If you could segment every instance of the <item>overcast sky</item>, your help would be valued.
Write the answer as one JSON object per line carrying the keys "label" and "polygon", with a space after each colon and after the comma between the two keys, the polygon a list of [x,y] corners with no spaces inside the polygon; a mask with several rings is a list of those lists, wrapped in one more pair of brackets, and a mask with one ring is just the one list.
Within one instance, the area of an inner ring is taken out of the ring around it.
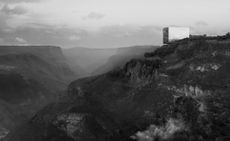
{"label": "overcast sky", "polygon": [[162,41],[162,27],[175,25],[176,26],[187,26],[191,28],[191,34],[209,34],[207,35],[224,34],[230,31],[230,0],[0,0],[0,44],[17,44],[56,45],[65,48],[78,46],[82,46],[96,48],[107,48],[128,46],[135,45],[159,45]]}

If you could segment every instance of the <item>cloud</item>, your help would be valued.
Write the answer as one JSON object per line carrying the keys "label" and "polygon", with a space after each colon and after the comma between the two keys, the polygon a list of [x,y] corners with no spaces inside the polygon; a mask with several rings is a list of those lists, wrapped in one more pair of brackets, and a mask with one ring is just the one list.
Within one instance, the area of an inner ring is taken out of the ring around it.
{"label": "cloud", "polygon": [[[101,0],[97,1],[87,0],[68,0],[68,2],[65,0],[0,0],[0,37],[4,43],[11,44],[17,44],[16,37],[21,37],[29,43],[32,44],[45,44],[65,46],[75,46],[79,45],[91,47],[117,47],[134,45],[139,44],[161,44],[162,36],[161,27],[170,25],[193,26],[192,32],[203,34],[216,33],[222,34],[229,30],[229,19],[224,17],[228,17],[229,12],[228,2],[216,3],[210,2],[207,0],[202,1],[198,6],[194,1],[185,2],[181,2],[181,0],[169,1],[167,5],[161,1],[153,1],[129,0],[125,1],[119,0]],[[176,15],[180,14],[181,10],[185,10],[185,14],[178,16]],[[221,7],[221,11],[216,8],[209,9],[213,6]],[[198,10],[189,9],[196,5]],[[206,11],[202,6],[203,4],[207,5]],[[160,27],[155,27],[151,25],[157,25]],[[164,12],[165,7],[168,12]],[[175,6],[170,6],[170,4]]]}
{"label": "cloud", "polygon": [[69,38],[69,40],[73,41],[76,40],[80,40],[82,38],[79,36],[75,35],[71,35]]}
{"label": "cloud", "polygon": [[63,48],[77,46],[80,39],[86,36],[87,34],[88,33],[84,30],[67,28],[65,27],[61,27],[53,25],[52,26],[40,24],[26,24],[28,25],[18,27],[16,28],[12,28],[11,27],[10,32],[0,28],[0,38],[2,39],[1,44],[12,45],[22,44],[43,45],[49,45],[62,46]]}
{"label": "cloud", "polygon": [[24,39],[19,37],[16,37],[15,40],[20,43],[24,44],[28,42]]}
{"label": "cloud", "polygon": [[86,17],[83,17],[84,20],[91,19],[95,20],[99,20],[105,17],[105,15],[100,13],[94,12],[89,13]]}
{"label": "cloud", "polygon": [[4,42],[4,41],[1,37],[0,39],[0,44],[3,44]]}
{"label": "cloud", "polygon": [[60,46],[64,48],[68,47],[81,46],[85,46],[95,48],[102,48],[123,47],[133,45],[154,45],[161,44],[161,30],[154,26],[143,26],[125,25],[123,26],[119,25],[109,26],[105,26],[96,31],[89,31],[81,29],[75,29],[64,27],[44,25],[42,24],[31,24],[33,23],[11,29],[10,31],[0,30],[0,38],[2,38],[5,44],[13,44],[18,45],[16,44],[22,43],[38,45],[55,45]]}
{"label": "cloud", "polygon": [[161,44],[161,40],[162,35],[161,30],[159,30],[154,26],[144,26],[126,25],[120,26],[122,25],[114,25],[112,26],[105,26],[101,28],[97,31],[88,31],[87,35],[85,35],[82,39],[78,41],[78,45],[83,46],[85,46],[95,48],[105,48],[124,47],[134,45],[157,45]]}
{"label": "cloud", "polygon": [[209,24],[204,21],[199,21],[194,24],[197,26],[209,26],[207,25]]}
{"label": "cloud", "polygon": [[27,3],[38,2],[42,0],[0,0],[0,3],[14,3],[27,2]]}
{"label": "cloud", "polygon": [[27,10],[22,7],[18,6],[13,7],[15,8],[10,8],[7,4],[3,6],[0,11],[1,12],[7,15],[22,15],[28,12],[27,11]]}

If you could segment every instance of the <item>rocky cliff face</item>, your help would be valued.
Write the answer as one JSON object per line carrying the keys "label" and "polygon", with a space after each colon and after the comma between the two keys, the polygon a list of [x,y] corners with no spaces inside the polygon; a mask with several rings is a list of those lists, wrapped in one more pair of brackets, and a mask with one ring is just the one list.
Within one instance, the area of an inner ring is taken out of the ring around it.
{"label": "rocky cliff face", "polygon": [[[229,114],[229,103],[228,101],[230,97],[228,94],[230,89],[229,88],[230,77],[228,72],[230,68],[229,67],[230,59],[228,54],[230,45],[229,43],[219,42],[210,42],[202,40],[203,41],[182,41],[163,47],[152,53],[147,54],[148,57],[160,57],[162,63],[160,69],[159,67],[157,77],[158,87],[163,87],[174,93],[174,107],[170,117],[182,120],[186,128],[185,128],[172,136],[167,132],[171,127],[167,127],[168,121],[165,126],[152,129],[151,126],[145,131],[136,133],[135,139],[140,140],[179,140],[177,139],[186,140],[229,140],[229,133],[226,132],[230,129],[228,116]],[[165,134],[170,135],[168,138],[165,138]]]}
{"label": "rocky cliff face", "polygon": [[39,136],[35,141],[67,140],[96,141],[134,140],[145,141],[153,141],[157,140],[164,141],[182,140],[189,141],[218,141],[229,140],[230,118],[229,120],[230,81],[229,66],[230,62],[229,53],[230,44],[226,42],[211,42],[204,40],[191,41],[183,40],[160,48],[153,52],[145,54],[146,58],[132,60],[127,63],[124,68],[112,71],[108,73],[98,76],[80,79],[71,83],[69,86],[67,95],[63,96],[59,102],[48,106],[38,113],[34,117],[30,122],[23,127],[23,131],[18,131],[11,134],[7,139],[12,141],[16,139],[20,141],[26,140],[29,141],[33,139],[33,135]]}

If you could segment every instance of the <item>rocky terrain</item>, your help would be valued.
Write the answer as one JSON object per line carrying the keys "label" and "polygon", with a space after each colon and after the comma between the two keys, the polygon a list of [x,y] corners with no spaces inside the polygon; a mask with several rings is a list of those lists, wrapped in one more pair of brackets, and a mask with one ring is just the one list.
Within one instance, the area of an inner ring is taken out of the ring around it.
{"label": "rocky terrain", "polygon": [[230,102],[230,73],[230,43],[225,40],[211,40],[207,39],[193,40],[185,39],[159,48],[153,52],[146,53],[144,59],[134,59],[130,61],[121,69],[117,69],[101,75],[80,79],[73,82],[69,85],[68,93],[61,98],[58,102],[49,105],[39,112],[28,122],[20,127],[16,131],[9,134],[6,140],[11,141],[94,141],[126,141],[130,140],[147,141],[226,141],[230,140]]}
{"label": "rocky terrain", "polygon": [[2,138],[18,126],[31,118],[36,112],[42,108],[48,103],[55,101],[60,94],[63,94],[67,86],[70,82],[76,78],[76,76],[70,69],[65,60],[59,47],[46,46],[0,46],[0,139]]}

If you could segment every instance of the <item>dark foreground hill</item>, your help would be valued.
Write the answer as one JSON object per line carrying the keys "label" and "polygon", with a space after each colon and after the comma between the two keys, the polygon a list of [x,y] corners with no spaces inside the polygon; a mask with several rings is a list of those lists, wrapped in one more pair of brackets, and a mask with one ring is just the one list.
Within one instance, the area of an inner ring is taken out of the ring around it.
{"label": "dark foreground hill", "polygon": [[35,113],[43,107],[48,103],[52,102],[57,98],[59,94],[63,94],[67,86],[72,80],[76,78],[75,74],[71,71],[65,60],[59,47],[43,46],[0,46],[0,112],[0,139],[4,136],[9,132],[32,117],[34,113]]}
{"label": "dark foreground hill", "polygon": [[121,69],[115,70],[105,74],[93,77],[85,78],[73,82],[69,85],[68,92],[58,103],[51,104],[39,112],[26,124],[8,136],[6,140],[11,141],[77,141],[124,141],[128,140],[151,141],[223,141],[230,140],[230,104],[230,84],[230,43],[222,41],[197,40],[195,41],[183,40],[160,48],[153,52],[146,54],[147,59],[135,59],[130,61]]}

